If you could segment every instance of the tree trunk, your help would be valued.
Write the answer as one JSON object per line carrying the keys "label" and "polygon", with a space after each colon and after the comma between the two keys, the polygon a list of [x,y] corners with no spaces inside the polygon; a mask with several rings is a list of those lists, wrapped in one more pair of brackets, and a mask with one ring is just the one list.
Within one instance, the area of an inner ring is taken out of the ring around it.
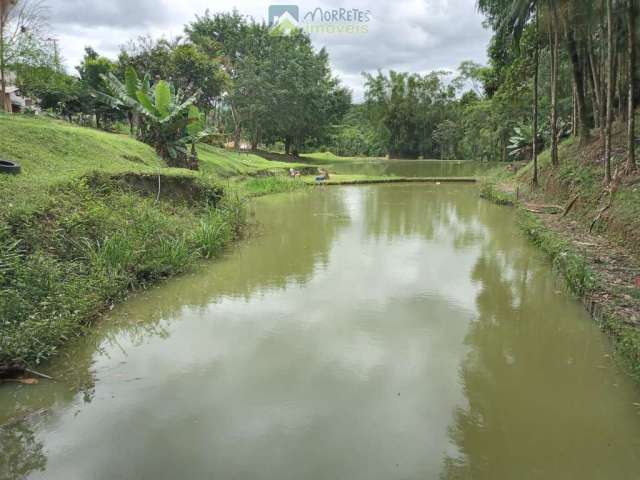
{"label": "tree trunk", "polygon": [[[9,103],[7,100],[6,87],[5,70],[4,61],[0,61],[0,109],[6,112],[10,112]],[[4,52],[0,52],[0,57],[4,56]]]}
{"label": "tree trunk", "polygon": [[286,155],[290,155],[291,151],[291,140],[288,136],[285,140],[285,153]]}
{"label": "tree trunk", "polygon": [[533,164],[532,189],[538,188],[538,147],[537,143],[538,135],[538,92],[539,70],[539,54],[540,52],[538,36],[539,16],[539,12],[536,11],[535,51],[534,58],[534,68],[533,91],[533,116],[532,149]]}
{"label": "tree trunk", "polygon": [[[617,43],[614,38],[612,33],[612,50],[611,54],[612,76],[611,93],[612,91],[612,118],[616,119],[616,99],[619,99],[618,92],[618,79],[622,76],[622,72],[619,68],[620,65],[618,59],[618,50]],[[615,16],[612,4],[612,32],[616,32],[618,27],[615,22]]]}
{"label": "tree trunk", "polygon": [[572,121],[572,129],[571,133],[575,138],[577,135],[577,102],[576,98],[577,96],[576,92],[575,79],[573,79],[572,82],[572,117],[571,115]]}
{"label": "tree trunk", "polygon": [[601,97],[600,93],[601,93],[600,77],[593,51],[593,46],[589,35],[588,56],[588,62],[591,75],[589,77],[591,83],[593,94],[594,116],[595,126],[598,128],[602,128],[602,118],[604,118]]}
{"label": "tree trunk", "polygon": [[551,160],[553,165],[559,165],[558,152],[558,103],[557,99],[558,95],[558,88],[557,84],[558,76],[559,50],[558,48],[559,40],[556,3],[552,0],[551,41],[551,103]]}
{"label": "tree trunk", "polygon": [[252,151],[257,151],[260,142],[261,132],[260,126],[256,126],[252,140],[251,147]]}
{"label": "tree trunk", "polygon": [[617,79],[618,103],[618,117],[622,117],[625,122],[626,120],[626,107],[625,91],[626,73],[626,56],[623,49],[618,49],[618,60],[619,66],[618,71],[619,73]]}
{"label": "tree trunk", "polygon": [[237,152],[238,151],[240,150],[240,146],[242,130],[240,126],[236,124],[234,134],[234,148]]}
{"label": "tree trunk", "polygon": [[295,137],[292,143],[292,151],[291,153],[293,157],[299,157],[299,150],[300,142],[298,138],[299,137]]}
{"label": "tree trunk", "polygon": [[192,142],[190,155],[188,161],[187,168],[195,171],[199,170],[199,162],[197,150],[195,142]]}
{"label": "tree trunk", "polygon": [[636,168],[635,147],[635,104],[634,100],[636,80],[636,31],[637,17],[636,0],[628,0],[628,39],[627,52],[628,72],[629,76],[628,83],[628,130],[627,134],[628,138],[628,154],[626,168],[628,172]]}
{"label": "tree trunk", "polygon": [[6,88],[6,84],[5,71],[6,67],[5,62],[5,52],[4,33],[6,17],[6,14],[3,0],[0,0],[0,110],[7,112],[11,110],[7,107]]}
{"label": "tree trunk", "polygon": [[605,171],[605,181],[608,185],[611,181],[611,160],[612,148],[611,144],[612,138],[613,101],[613,27],[612,0],[606,0],[607,20],[607,55],[606,74],[607,78],[606,105],[605,143],[604,165]]}
{"label": "tree trunk", "polygon": [[565,26],[567,33],[567,46],[572,66],[572,71],[576,93],[576,133],[582,143],[588,140],[590,135],[585,96],[584,79],[584,74],[581,59],[579,55],[577,42],[575,38],[575,33],[565,18]]}

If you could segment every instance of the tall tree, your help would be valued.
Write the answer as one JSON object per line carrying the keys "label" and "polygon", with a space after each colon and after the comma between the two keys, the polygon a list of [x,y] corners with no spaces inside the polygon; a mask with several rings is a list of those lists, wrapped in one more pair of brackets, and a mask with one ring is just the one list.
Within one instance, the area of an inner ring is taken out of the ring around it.
{"label": "tall tree", "polygon": [[629,78],[628,83],[628,135],[628,154],[626,167],[627,173],[636,168],[635,143],[635,101],[637,77],[636,68],[636,48],[637,11],[636,0],[628,0],[627,9],[628,28],[627,61],[628,74]]}
{"label": "tall tree", "polygon": [[553,165],[559,165],[558,152],[558,143],[559,139],[558,130],[558,81],[559,59],[559,24],[556,0],[550,0],[549,27],[551,58],[551,69],[550,78],[551,112],[550,124],[551,144],[551,160]]}
{"label": "tall tree", "polygon": [[577,35],[583,26],[584,21],[580,22],[586,15],[584,11],[586,4],[590,3],[583,0],[568,0],[567,3],[568,14],[563,15],[563,26],[565,31],[566,45],[572,69],[573,79],[573,83],[575,87],[575,117],[574,126],[576,134],[582,143],[588,141],[590,134],[589,114],[586,99],[585,62],[579,53],[584,50],[582,43],[582,39]]}
{"label": "tall tree", "polygon": [[16,63],[25,52],[20,48],[26,38],[43,37],[47,11],[43,2],[39,0],[0,0],[0,109],[11,112],[11,105],[8,101],[6,93],[7,83],[7,70]]}
{"label": "tall tree", "polygon": [[538,98],[539,68],[540,47],[539,44],[539,8],[536,4],[535,19],[535,30],[534,63],[533,96],[533,112],[532,145],[533,172],[532,177],[532,188],[537,188],[539,183],[538,174],[538,115],[539,105]]}
{"label": "tall tree", "polygon": [[605,181],[608,185],[612,180],[611,172],[612,140],[613,105],[614,81],[613,70],[614,66],[613,21],[613,11],[612,0],[605,0],[606,4],[607,18],[607,50],[606,73],[606,107],[605,130],[605,148],[604,159]]}
{"label": "tall tree", "polygon": [[[115,64],[107,58],[98,54],[92,47],[85,47],[85,55],[80,65],[76,67],[82,83],[84,87],[91,91],[106,92],[107,88],[104,77],[115,70]],[[95,117],[96,128],[107,128],[109,119],[115,112],[113,108],[102,102],[91,101],[86,105],[88,112],[90,111]]]}

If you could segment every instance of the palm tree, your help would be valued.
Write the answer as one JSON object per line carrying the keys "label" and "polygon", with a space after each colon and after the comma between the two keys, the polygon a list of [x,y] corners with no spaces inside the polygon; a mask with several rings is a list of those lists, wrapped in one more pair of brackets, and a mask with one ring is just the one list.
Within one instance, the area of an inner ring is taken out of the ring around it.
{"label": "palm tree", "polygon": [[[520,39],[525,28],[533,16],[535,20],[535,39],[533,93],[533,130],[532,128],[533,146],[532,156],[533,164],[532,188],[536,188],[539,182],[538,173],[538,130],[539,94],[538,90],[539,78],[539,58],[540,54],[539,37],[539,13],[540,0],[508,0],[504,14],[500,19],[498,23],[499,28],[513,37],[516,48],[519,48]],[[481,0],[478,5],[482,9],[484,3]]]}

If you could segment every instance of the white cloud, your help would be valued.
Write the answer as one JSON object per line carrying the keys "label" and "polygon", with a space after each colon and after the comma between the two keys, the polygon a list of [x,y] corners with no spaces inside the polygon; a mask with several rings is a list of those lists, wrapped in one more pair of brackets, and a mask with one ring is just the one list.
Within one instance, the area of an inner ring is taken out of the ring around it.
{"label": "white cloud", "polygon": [[[345,84],[354,90],[356,99],[361,99],[363,82],[361,72],[372,72],[378,69],[419,72],[423,73],[440,69],[454,69],[465,59],[484,62],[490,33],[482,28],[482,17],[475,10],[476,0],[402,0],[383,2],[368,0],[354,0],[347,3],[335,0],[314,1],[306,0],[298,3],[301,15],[318,7],[325,9],[348,7],[371,11],[367,34],[312,34],[315,46],[327,48],[336,74],[340,76]],[[132,38],[146,34],[171,38],[182,34],[184,25],[206,10],[227,11],[237,8],[240,13],[251,16],[258,21],[267,20],[269,3],[253,0],[237,0],[233,3],[222,4],[208,0],[184,0],[179,2],[170,0],[114,0],[108,3],[101,0],[57,0],[50,3],[53,34],[59,38],[63,56],[70,70],[80,62],[85,45],[91,45],[104,55],[116,57],[120,46]]]}

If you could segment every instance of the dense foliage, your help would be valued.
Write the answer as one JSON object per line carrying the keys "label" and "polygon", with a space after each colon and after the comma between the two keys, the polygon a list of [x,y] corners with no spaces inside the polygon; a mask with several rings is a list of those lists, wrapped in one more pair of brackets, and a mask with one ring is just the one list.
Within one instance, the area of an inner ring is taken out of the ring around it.
{"label": "dense foliage", "polygon": [[365,74],[365,106],[350,115],[339,133],[333,136],[330,149],[339,153],[367,155],[380,154],[380,147],[392,157],[464,158],[502,160],[535,160],[543,148],[550,147],[552,163],[558,163],[557,146],[561,138],[572,134],[584,143],[598,129],[602,138],[605,178],[610,181],[616,153],[611,149],[610,130],[615,120],[628,122],[628,136],[625,171],[633,169],[635,164],[633,111],[640,95],[636,57],[638,0],[480,0],[477,8],[486,15],[486,23],[495,32],[488,49],[489,65],[485,67],[464,61],[455,77],[453,72],[434,72],[424,75],[391,71],[375,75]]}
{"label": "dense foliage", "polygon": [[[261,145],[283,143],[287,152],[296,154],[303,149],[326,144],[335,124],[339,123],[351,104],[351,94],[331,72],[326,50],[315,51],[307,34],[299,32],[286,36],[274,35],[266,25],[249,22],[236,12],[215,14],[206,13],[185,26],[185,36],[174,41],[142,37],[125,45],[116,60],[99,55],[92,47],[87,47],[83,61],[77,68],[78,77],[68,75],[60,68],[58,55],[44,55],[42,49],[34,48],[13,61],[7,68],[17,73],[17,82],[25,94],[38,98],[43,109],[66,120],[110,130],[126,125],[131,132],[140,134],[140,125],[144,118],[150,119],[137,95],[129,95],[135,102],[126,99],[126,87],[125,74],[134,70],[139,78],[149,78],[146,97],[152,98],[159,83],[165,91],[170,83],[176,95],[179,91],[183,100],[194,99],[191,103],[203,112],[203,122],[221,144],[232,140],[237,148],[246,142],[256,149]],[[173,159],[181,150],[174,145],[182,136],[172,133],[166,141],[151,140],[164,158]],[[174,162],[188,166],[190,161]],[[146,126],[155,124],[147,121]]]}
{"label": "dense foliage", "polygon": [[635,166],[633,110],[640,95],[636,57],[638,0],[478,0],[477,7],[486,17],[486,25],[495,31],[488,49],[488,66],[463,61],[457,72],[437,71],[424,74],[391,71],[365,75],[365,96],[363,105],[351,105],[351,95],[331,72],[327,52],[314,50],[309,37],[300,31],[289,35],[273,35],[265,24],[252,23],[237,12],[199,15],[185,27],[185,36],[172,41],[142,37],[125,45],[117,59],[106,59],[89,47],[78,70],[79,78],[66,75],[48,44],[33,39],[21,42],[20,55],[14,45],[10,69],[18,73],[19,87],[41,100],[42,107],[71,121],[94,123],[98,128],[113,129],[128,123],[133,132],[136,119],[130,110],[99,101],[98,91],[113,96],[113,88],[102,80],[112,74],[121,80],[128,68],[133,68],[141,78],[148,74],[151,88],[163,78],[188,97],[198,94],[195,103],[217,142],[252,147],[282,145],[287,153],[324,148],[340,155],[475,159],[511,161],[536,159],[543,148],[550,147],[552,162],[557,163],[557,145],[563,136],[573,135],[583,141],[594,135],[594,127],[602,138],[605,176],[608,182],[614,174],[618,154],[611,148],[610,133],[614,120],[628,121],[627,172]]}

